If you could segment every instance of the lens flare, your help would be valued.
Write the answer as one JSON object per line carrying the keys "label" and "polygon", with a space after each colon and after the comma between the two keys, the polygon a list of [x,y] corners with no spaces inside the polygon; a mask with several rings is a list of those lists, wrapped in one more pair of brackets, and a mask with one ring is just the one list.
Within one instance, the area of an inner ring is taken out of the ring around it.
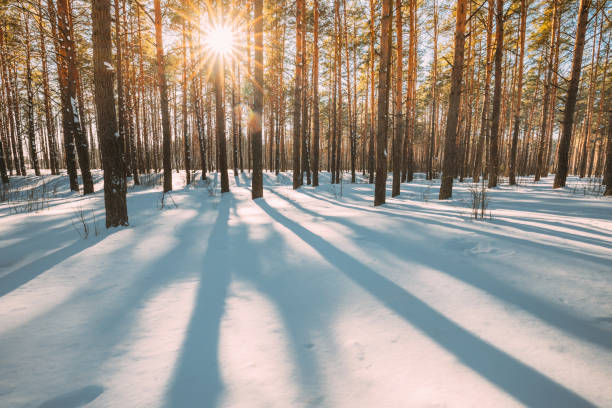
{"label": "lens flare", "polygon": [[208,49],[216,54],[225,55],[232,53],[234,46],[234,33],[231,27],[224,25],[220,25],[218,26],[214,26],[207,30],[204,39],[204,46]]}

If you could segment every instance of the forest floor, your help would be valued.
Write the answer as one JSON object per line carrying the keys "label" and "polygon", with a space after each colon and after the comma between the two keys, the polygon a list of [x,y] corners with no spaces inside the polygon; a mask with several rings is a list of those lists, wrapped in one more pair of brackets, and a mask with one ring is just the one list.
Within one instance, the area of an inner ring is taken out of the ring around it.
{"label": "forest floor", "polygon": [[159,175],[144,177],[144,186],[128,189],[129,227],[105,230],[101,173],[95,171],[96,193],[88,198],[68,191],[65,176],[13,178],[9,200],[0,204],[0,406],[56,408],[93,407],[381,407],[442,406],[612,406],[612,201],[593,194],[594,184],[571,178],[567,189],[551,190],[552,177],[535,184],[525,179],[513,188],[506,184],[489,191],[489,206],[483,221],[471,218],[471,183],[455,183],[453,200],[438,202],[439,180],[425,181],[422,174],[382,207],[373,207],[373,186],[362,182],[330,186],[328,173],[322,174],[319,188],[291,189],[291,175],[265,173],[264,199],[251,201],[249,175],[230,176],[231,193],[221,195],[215,182],[184,187],[184,174],[174,173],[175,190],[162,201]]}

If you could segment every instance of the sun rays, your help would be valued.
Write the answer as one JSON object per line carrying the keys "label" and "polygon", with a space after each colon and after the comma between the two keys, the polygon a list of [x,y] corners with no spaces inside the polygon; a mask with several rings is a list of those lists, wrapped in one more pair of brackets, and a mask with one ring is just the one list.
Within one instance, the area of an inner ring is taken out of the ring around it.
{"label": "sun rays", "polygon": [[217,55],[228,56],[235,52],[235,34],[233,29],[228,25],[222,24],[220,25],[208,25],[203,28],[204,36],[202,39],[202,44],[204,49]]}

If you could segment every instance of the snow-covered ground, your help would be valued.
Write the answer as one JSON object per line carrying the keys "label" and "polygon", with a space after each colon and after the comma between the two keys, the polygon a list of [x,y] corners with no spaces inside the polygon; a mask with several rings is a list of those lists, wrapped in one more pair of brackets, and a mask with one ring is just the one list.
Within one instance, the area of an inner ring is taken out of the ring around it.
{"label": "snow-covered ground", "polygon": [[439,183],[420,179],[402,186],[402,195],[373,208],[373,186],[362,183],[330,187],[328,174],[321,175],[322,187],[291,190],[291,174],[265,174],[264,200],[251,201],[248,175],[230,176],[232,193],[221,195],[213,183],[208,189],[201,181],[185,189],[182,177],[174,173],[175,189],[162,208],[160,187],[152,180],[147,187],[130,188],[128,199],[130,227],[105,230],[101,175],[95,172],[97,194],[88,198],[68,192],[65,177],[45,177],[45,202],[41,202],[41,182],[30,176],[26,179],[13,178],[12,200],[0,205],[0,407],[98,407],[249,407],[576,406],[612,406],[612,201],[591,195],[575,178],[565,190],[551,190],[552,177],[535,184],[524,180],[518,187],[503,186],[490,191],[490,206],[484,221],[471,220],[470,183],[455,183],[453,201],[437,202]]}

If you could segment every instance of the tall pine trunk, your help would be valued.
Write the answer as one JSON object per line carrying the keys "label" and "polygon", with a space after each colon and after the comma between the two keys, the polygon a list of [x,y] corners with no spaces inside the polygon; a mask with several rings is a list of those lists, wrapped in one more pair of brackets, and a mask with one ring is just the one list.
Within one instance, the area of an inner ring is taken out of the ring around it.
{"label": "tall pine trunk", "polygon": [[512,139],[510,163],[509,184],[514,186],[516,183],[516,174],[517,154],[518,138],[520,123],[521,102],[522,94],[523,77],[524,55],[527,12],[526,0],[521,0],[520,17],[520,49],[518,70],[517,89],[514,116],[514,129]]}
{"label": "tall pine trunk", "polygon": [[263,175],[261,159],[262,147],[262,126],[263,104],[263,34],[263,0],[255,0],[254,3],[255,56],[255,67],[254,71],[255,89],[253,101],[253,108],[255,120],[251,121],[253,127],[252,132],[253,171],[252,182],[252,199],[263,197]]}
{"label": "tall pine trunk", "polygon": [[165,61],[163,48],[162,27],[162,17],[160,0],[154,0],[155,26],[156,52],[157,73],[160,96],[162,123],[163,167],[164,180],[163,185],[163,191],[167,192],[172,190],[172,175],[171,152],[171,136],[169,112],[167,83],[165,69]]}
{"label": "tall pine trunk", "polygon": [[490,136],[489,164],[488,175],[489,173],[488,184],[489,188],[497,186],[498,171],[499,165],[498,138],[500,127],[501,105],[502,83],[503,38],[504,33],[503,22],[503,0],[496,0],[496,47],[494,60],[495,64],[495,76],[493,100],[493,105]]}
{"label": "tall pine trunk", "polygon": [[554,181],[553,188],[565,187],[568,172],[569,156],[569,150],[571,142],[576,102],[580,79],[585,38],[586,31],[588,23],[588,14],[591,0],[581,0],[579,9],[571,73],[566,99],[560,139],[558,149],[557,163],[558,163]]}
{"label": "tall pine trunk", "polygon": [[455,163],[457,126],[461,96],[461,92],[463,73],[465,36],[467,0],[457,0],[455,39],[454,57],[451,75],[451,90],[449,100],[449,104],[445,134],[445,144],[442,171],[442,177],[439,195],[439,200],[452,198],[453,174],[453,168]]}
{"label": "tall pine trunk", "polygon": [[396,57],[394,102],[395,106],[395,122],[392,149],[392,167],[393,171],[392,180],[392,197],[398,196],[400,193],[401,169],[401,148],[403,143],[402,139],[403,133],[403,116],[402,95],[403,53],[403,34],[402,19],[401,0],[397,0],[395,5],[396,11],[395,17],[396,21],[395,30],[396,28]]}
{"label": "tall pine trunk", "polygon": [[302,52],[303,20],[304,20],[302,3],[306,0],[297,0],[296,11],[296,45],[295,68],[294,101],[293,124],[293,189],[297,189],[300,185],[301,175],[300,156],[301,118],[302,88],[302,79],[303,57]]}
{"label": "tall pine trunk", "polygon": [[27,119],[27,129],[31,164],[35,171],[35,176],[40,176],[40,170],[35,136],[34,113],[34,94],[32,86],[31,52],[31,46],[29,26],[29,16],[25,14],[24,18],[26,50],[25,60],[26,64],[26,80],[27,102],[27,109],[26,113]]}
{"label": "tall pine trunk", "polygon": [[385,195],[387,175],[387,139],[389,100],[390,69],[392,41],[391,33],[392,25],[392,0],[382,0],[381,31],[380,41],[381,49],[381,55],[379,71],[377,132],[376,143],[376,173],[375,188],[374,205],[377,206],[385,203]]}
{"label": "tall pine trunk", "polygon": [[318,91],[319,71],[319,51],[318,46],[319,24],[319,5],[318,0],[314,0],[314,16],[313,39],[313,61],[312,65],[313,109],[313,141],[312,145],[313,157],[312,169],[313,173],[313,180],[312,185],[315,187],[319,185],[319,142],[320,134],[319,111],[319,95]]}
{"label": "tall pine trunk", "polygon": [[92,30],[94,77],[94,94],[97,116],[96,124],[101,148],[104,173],[104,193],[106,216],[106,228],[128,224],[126,197],[127,185],[125,175],[124,161],[122,159],[122,140],[117,137],[118,131],[116,118],[113,77],[113,71],[109,70],[107,66],[112,57],[110,0],[92,0]]}

